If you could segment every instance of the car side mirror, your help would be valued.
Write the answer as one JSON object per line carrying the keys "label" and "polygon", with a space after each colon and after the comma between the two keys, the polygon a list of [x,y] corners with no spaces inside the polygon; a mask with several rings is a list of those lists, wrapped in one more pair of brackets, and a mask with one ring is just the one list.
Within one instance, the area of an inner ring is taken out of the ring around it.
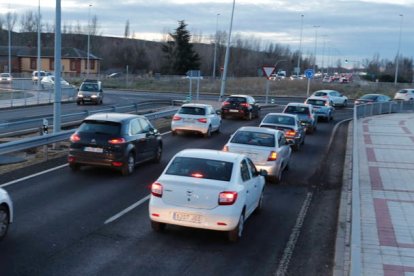
{"label": "car side mirror", "polygon": [[259,175],[266,177],[268,174],[266,170],[261,169],[259,172]]}

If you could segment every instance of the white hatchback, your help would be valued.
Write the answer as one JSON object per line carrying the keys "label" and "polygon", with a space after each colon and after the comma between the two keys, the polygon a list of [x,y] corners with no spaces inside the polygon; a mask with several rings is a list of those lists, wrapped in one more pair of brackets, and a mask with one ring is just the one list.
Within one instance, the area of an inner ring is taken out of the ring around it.
{"label": "white hatchback", "polygon": [[282,179],[282,174],[284,170],[288,168],[290,162],[291,152],[291,147],[286,139],[283,131],[260,127],[241,127],[232,135],[226,145],[224,146],[223,151],[225,151],[244,154],[250,158],[258,169],[266,170],[268,179],[272,182],[280,182]]}
{"label": "white hatchback", "polygon": [[348,97],[345,96],[339,92],[335,90],[329,90],[325,89],[327,90],[319,90],[314,92],[311,96],[316,97],[320,97],[327,98],[331,101],[333,106],[341,106],[346,107],[348,102]]}
{"label": "white hatchback", "polygon": [[10,197],[6,191],[4,189],[0,188],[0,241],[4,238],[7,233],[9,226],[13,221],[13,206],[12,201]]}
{"label": "white hatchback", "polygon": [[410,101],[414,100],[414,89],[402,89],[395,93],[394,100],[397,100]]}
{"label": "white hatchback", "polygon": [[220,132],[221,122],[221,118],[217,111],[210,105],[206,104],[193,104],[191,103],[182,105],[178,112],[173,116],[171,124],[171,130],[173,135],[177,134],[177,132],[194,132],[203,134],[206,137],[210,137],[212,132]]}
{"label": "white hatchback", "polygon": [[152,184],[149,205],[149,216],[153,230],[158,231],[164,230],[167,224],[221,231],[227,231],[229,240],[236,241],[242,236],[245,220],[256,210],[260,210],[263,202],[263,192],[265,184],[264,171],[258,171],[252,161],[245,155],[214,150],[196,149],[186,149],[176,154],[169,163],[159,178]]}

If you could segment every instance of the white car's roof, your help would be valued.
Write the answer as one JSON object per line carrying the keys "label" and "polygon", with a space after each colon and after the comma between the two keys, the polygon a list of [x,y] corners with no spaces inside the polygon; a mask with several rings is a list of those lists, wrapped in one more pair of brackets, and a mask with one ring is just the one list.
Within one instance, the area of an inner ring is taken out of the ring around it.
{"label": "white car's roof", "polygon": [[193,103],[189,103],[187,104],[183,104],[182,107],[201,107],[206,108],[204,107],[209,107],[212,105],[206,104]]}
{"label": "white car's roof", "polygon": [[233,163],[237,160],[241,160],[244,156],[242,154],[226,152],[221,151],[217,150],[201,149],[185,149],[176,154],[176,157],[180,156],[181,157],[188,157],[199,158],[215,160],[219,160]]}
{"label": "white car's roof", "polygon": [[305,101],[312,99],[310,100],[317,100],[328,101],[328,99],[324,97],[312,96],[310,97]]}
{"label": "white car's roof", "polygon": [[318,92],[323,92],[327,93],[334,92],[338,92],[335,90],[328,89],[324,89],[322,90],[318,90],[312,93],[314,94]]}
{"label": "white car's roof", "polygon": [[311,106],[310,104],[298,103],[289,103],[285,106],[294,106],[307,107],[311,107]]}
{"label": "white car's roof", "polygon": [[272,134],[277,134],[275,133],[280,132],[279,130],[267,128],[260,127],[246,126],[247,127],[242,127],[237,130],[238,131],[247,131],[256,132]]}
{"label": "white car's roof", "polygon": [[283,116],[297,118],[297,115],[296,114],[284,113],[269,113],[265,116]]}

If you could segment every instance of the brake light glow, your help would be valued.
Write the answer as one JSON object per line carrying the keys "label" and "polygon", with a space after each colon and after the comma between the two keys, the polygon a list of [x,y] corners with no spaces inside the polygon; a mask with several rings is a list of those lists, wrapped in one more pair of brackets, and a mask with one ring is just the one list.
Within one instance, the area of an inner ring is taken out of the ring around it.
{"label": "brake light glow", "polygon": [[275,161],[277,158],[277,152],[273,151],[271,151],[268,157],[267,161]]}
{"label": "brake light glow", "polygon": [[108,143],[113,145],[122,144],[126,142],[127,141],[123,138],[115,138],[108,140]]}
{"label": "brake light glow", "polygon": [[238,193],[234,191],[224,191],[219,194],[219,198],[218,201],[219,205],[231,205],[235,203],[237,199]]}
{"label": "brake light glow", "polygon": [[70,137],[70,141],[74,143],[79,142],[81,140],[79,135],[75,133],[76,134],[72,134]]}
{"label": "brake light glow", "polygon": [[76,161],[75,157],[71,156],[68,157],[68,162],[70,163],[74,163]]}
{"label": "brake light glow", "polygon": [[197,121],[203,123],[207,123],[207,118],[201,118],[197,119]]}
{"label": "brake light glow", "polygon": [[248,103],[241,103],[240,106],[249,108],[250,106],[250,104]]}
{"label": "brake light glow", "polygon": [[154,196],[158,197],[162,197],[163,192],[163,188],[162,184],[158,183],[159,182],[154,182],[151,187],[151,194]]}
{"label": "brake light glow", "polygon": [[222,104],[222,106],[225,106],[230,104],[230,102],[226,101],[225,100]]}
{"label": "brake light glow", "polygon": [[292,130],[288,130],[285,132],[285,136],[294,137],[296,135],[296,131]]}
{"label": "brake light glow", "polygon": [[197,173],[192,173],[191,176],[197,178],[202,178],[205,176],[203,174],[199,173],[195,172]]}
{"label": "brake light glow", "polygon": [[182,119],[180,116],[176,115],[174,115],[172,119],[174,121],[178,121]]}
{"label": "brake light glow", "polygon": [[229,151],[229,147],[226,145],[225,145],[222,150],[222,151],[227,152]]}
{"label": "brake light glow", "polygon": [[123,166],[123,162],[115,161],[113,161],[112,164],[112,166],[117,167],[119,167]]}

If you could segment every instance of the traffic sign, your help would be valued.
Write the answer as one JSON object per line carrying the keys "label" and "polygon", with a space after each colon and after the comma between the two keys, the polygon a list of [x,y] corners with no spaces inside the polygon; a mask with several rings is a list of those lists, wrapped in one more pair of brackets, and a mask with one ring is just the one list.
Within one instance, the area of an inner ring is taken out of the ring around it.
{"label": "traffic sign", "polygon": [[314,70],[312,69],[308,69],[304,71],[304,73],[306,77],[306,78],[311,79],[314,77]]}
{"label": "traffic sign", "polygon": [[262,69],[266,77],[268,78],[274,73],[275,69],[275,67],[273,66],[263,66]]}

